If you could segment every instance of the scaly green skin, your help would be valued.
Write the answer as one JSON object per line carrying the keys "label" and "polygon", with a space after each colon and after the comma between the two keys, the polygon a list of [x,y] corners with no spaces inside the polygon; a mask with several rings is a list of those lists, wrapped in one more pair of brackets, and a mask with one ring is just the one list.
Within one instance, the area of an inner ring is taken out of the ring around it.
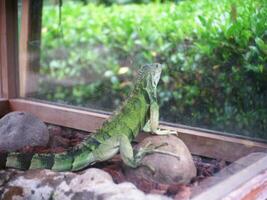
{"label": "scaly green skin", "polygon": [[[129,97],[120,109],[106,122],[103,125],[97,132],[97,133],[89,137],[79,145],[62,153],[26,153],[12,152],[7,154],[6,159],[6,168],[31,169],[43,168],[50,169],[57,171],[76,171],[84,168],[98,161],[103,161],[111,158],[120,151],[121,156],[124,163],[132,167],[136,167],[140,164],[140,160],[143,154],[136,157],[133,152],[130,141],[137,136],[147,122],[149,117],[152,115],[158,116],[158,109],[154,112],[150,107],[152,104],[157,106],[156,101],[156,87],[159,80],[162,67],[160,64],[152,64],[143,66],[140,70],[138,78],[135,85],[134,89]],[[158,125],[158,119],[156,119],[150,129],[156,129],[152,127]]]}

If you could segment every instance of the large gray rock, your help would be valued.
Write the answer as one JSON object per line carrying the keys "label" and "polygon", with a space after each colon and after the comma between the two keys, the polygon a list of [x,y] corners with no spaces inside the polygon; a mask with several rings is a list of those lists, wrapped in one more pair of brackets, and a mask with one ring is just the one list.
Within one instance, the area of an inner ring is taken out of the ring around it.
{"label": "large gray rock", "polygon": [[178,184],[182,183],[186,184],[189,183],[192,178],[196,176],[196,168],[193,161],[192,157],[187,147],[182,140],[180,140],[177,136],[171,135],[164,136],[151,136],[146,138],[139,144],[137,148],[144,147],[149,143],[158,146],[163,144],[167,144],[159,148],[159,150],[170,152],[178,156],[179,158],[172,156],[159,153],[153,153],[145,156],[142,162],[143,165],[152,167],[155,170],[153,174],[147,167],[140,167],[136,169],[125,167],[126,176],[127,176],[131,179],[135,179],[139,177],[142,179],[145,179],[149,181],[154,182],[165,184]]}
{"label": "large gray rock", "polygon": [[53,172],[49,170],[31,170],[24,172],[15,171],[15,170],[0,171],[0,177],[2,181],[2,187],[0,181],[0,199],[24,199],[31,200],[40,199],[47,200],[51,199],[58,200],[93,200],[97,199],[108,200],[160,200],[169,200],[169,198],[158,195],[146,195],[135,187],[132,183],[126,182],[119,184],[114,183],[110,175],[102,170],[94,168],[92,168],[82,172],[81,174],[77,174],[69,172]]}
{"label": "large gray rock", "polygon": [[29,113],[25,112],[20,112],[12,112],[4,116],[0,121],[0,150],[10,151],[14,151],[19,149],[25,146],[46,146],[49,140],[49,135],[47,127],[42,121],[33,115]]}

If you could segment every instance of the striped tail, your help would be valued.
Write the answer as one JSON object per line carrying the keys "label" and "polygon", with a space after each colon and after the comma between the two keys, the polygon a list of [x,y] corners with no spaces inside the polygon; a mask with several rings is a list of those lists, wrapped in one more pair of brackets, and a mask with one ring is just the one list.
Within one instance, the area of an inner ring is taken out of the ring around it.
{"label": "striped tail", "polygon": [[10,168],[14,168],[23,170],[32,169],[51,169],[55,171],[76,171],[84,168],[94,162],[96,162],[92,152],[100,144],[97,140],[92,137],[90,137],[77,146],[69,150],[65,151],[61,153],[29,153],[11,152],[4,155],[0,156],[1,163],[5,163],[5,166],[1,166],[3,167]]}

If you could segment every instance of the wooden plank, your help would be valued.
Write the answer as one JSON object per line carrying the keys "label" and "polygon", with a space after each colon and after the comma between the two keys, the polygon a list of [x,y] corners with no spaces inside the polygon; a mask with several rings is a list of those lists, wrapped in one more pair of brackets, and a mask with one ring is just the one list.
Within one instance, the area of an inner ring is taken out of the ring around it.
{"label": "wooden plank", "polygon": [[[172,126],[161,123],[160,128],[171,130],[175,130],[179,132],[178,136],[183,140],[193,154],[198,155],[220,159],[228,161],[234,161],[241,157],[253,152],[261,152],[267,150],[267,144],[262,142],[252,141],[246,139],[238,138],[205,132],[200,130],[192,130],[174,125]],[[108,114],[85,110],[79,110],[75,108],[66,107],[21,99],[10,99],[10,107],[12,111],[18,110],[31,112],[46,122],[59,125],[91,132],[93,132],[102,125],[102,124],[109,116]],[[147,136],[149,134],[140,134],[139,139]]]}
{"label": "wooden plank", "polygon": [[221,135],[221,133],[216,134],[216,132],[210,133],[198,130],[192,130],[185,128],[175,127],[175,125],[171,126],[162,125],[161,128],[166,129],[176,130],[179,134],[178,133],[179,138],[183,140],[190,150],[192,154],[200,155],[204,155],[209,157],[226,160],[231,162],[236,160],[253,152],[259,152],[266,151],[267,145],[266,143],[254,141],[242,138],[235,137],[231,136]]}
{"label": "wooden plank", "polygon": [[[1,62],[2,64],[1,60],[1,56],[0,55],[0,98],[3,98],[3,93],[2,80],[2,67],[1,66],[2,66]],[[1,26],[1,18],[0,20],[0,28]],[[1,39],[0,41],[0,48],[1,46]]]}
{"label": "wooden plank", "polygon": [[251,200],[262,199],[266,200],[267,198],[267,170],[263,171],[265,172],[259,174],[243,185],[238,189],[232,192],[224,198],[222,199],[227,200],[239,200],[237,199],[244,200]]}
{"label": "wooden plank", "polygon": [[19,57],[20,69],[20,96],[25,97],[26,95],[36,91],[38,86],[37,76],[39,72],[40,62],[40,55],[41,33],[42,11],[43,0],[24,0],[22,4],[22,17],[21,24],[20,43],[20,47],[19,51],[20,51]]}
{"label": "wooden plank", "polygon": [[203,200],[201,199],[210,200],[240,200],[257,199],[260,195],[264,200],[267,196],[267,153],[253,153],[240,159],[223,169],[218,173],[213,176],[208,178],[203,181],[197,186],[192,189],[192,200]]}
{"label": "wooden plank", "polygon": [[9,107],[9,103],[7,99],[1,99],[0,97],[0,118],[6,114],[10,111]]}
{"label": "wooden plank", "polygon": [[18,47],[17,43],[18,39],[17,14],[17,0],[2,0],[0,3],[0,62],[1,70],[2,90],[2,97],[6,98],[10,98],[17,97],[18,91]]}
{"label": "wooden plank", "polygon": [[20,99],[11,99],[9,100],[11,111],[25,111],[30,112],[38,117],[45,122],[63,126],[81,130],[92,132],[102,125],[103,121],[108,117],[107,115],[95,113],[90,111],[74,109],[74,108],[60,106],[49,104],[39,102],[31,101]]}

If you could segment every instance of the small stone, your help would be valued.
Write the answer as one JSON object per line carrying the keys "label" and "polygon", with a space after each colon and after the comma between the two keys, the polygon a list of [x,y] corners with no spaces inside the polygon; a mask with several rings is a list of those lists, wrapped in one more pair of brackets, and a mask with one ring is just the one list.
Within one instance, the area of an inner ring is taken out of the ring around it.
{"label": "small stone", "polygon": [[55,135],[60,136],[62,133],[62,128],[59,126],[49,124],[48,127],[48,129],[50,136],[54,136]]}
{"label": "small stone", "polygon": [[64,149],[68,148],[70,141],[69,139],[66,139],[58,135],[54,135],[50,136],[49,144],[47,145],[51,148],[55,148],[60,147],[66,148]]}
{"label": "small stone", "polygon": [[179,193],[178,191],[174,198],[174,200],[189,200],[191,195],[191,191],[189,187],[185,186],[184,186],[180,188]]}
{"label": "small stone", "polygon": [[49,135],[47,127],[42,121],[30,113],[15,111],[17,112],[12,112],[4,116],[0,121],[0,150],[10,151],[14,151],[22,148],[26,146],[47,146],[49,139]]}
{"label": "small stone", "polygon": [[73,129],[66,128],[62,128],[61,136],[62,135],[64,137],[69,139],[74,137]]}
{"label": "small stone", "polygon": [[142,164],[150,167],[154,169],[154,173],[146,167],[141,166],[135,169],[125,166],[125,172],[127,179],[144,179],[153,182],[164,184],[179,184],[181,183],[186,184],[190,182],[192,178],[196,176],[196,168],[193,161],[192,157],[188,149],[181,139],[175,136],[171,135],[165,136],[153,136],[145,138],[138,146],[137,148],[144,147],[148,143],[158,146],[163,144],[167,144],[157,149],[165,151],[171,152],[179,157],[179,160],[177,157],[160,153],[153,153],[145,156],[142,161]]}

